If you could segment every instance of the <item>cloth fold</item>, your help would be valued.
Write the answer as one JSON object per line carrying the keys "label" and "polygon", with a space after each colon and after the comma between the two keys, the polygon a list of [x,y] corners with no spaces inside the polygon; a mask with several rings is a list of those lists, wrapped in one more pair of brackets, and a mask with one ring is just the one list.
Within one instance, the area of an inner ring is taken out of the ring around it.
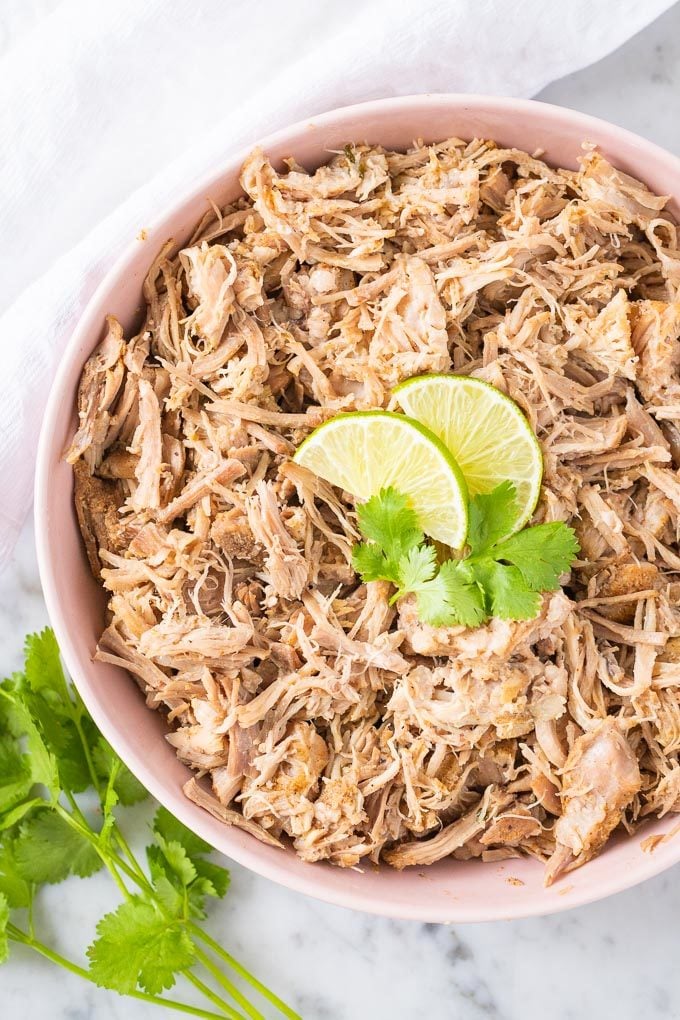
{"label": "cloth fold", "polygon": [[510,12],[502,0],[368,0],[352,5],[332,0],[260,1],[119,0],[114,4],[92,4],[87,0],[53,0],[49,14],[36,17],[0,55],[0,129],[4,143],[0,172],[0,231],[4,252],[1,280],[3,366],[0,382],[0,567],[6,562],[30,506],[37,439],[49,387],[64,347],[93,291],[125,245],[195,179],[232,152],[297,119],[349,103],[384,96],[425,92],[478,92],[529,97],[553,80],[602,58],[672,5],[672,0],[606,0],[548,4],[543,0],[524,0]]}

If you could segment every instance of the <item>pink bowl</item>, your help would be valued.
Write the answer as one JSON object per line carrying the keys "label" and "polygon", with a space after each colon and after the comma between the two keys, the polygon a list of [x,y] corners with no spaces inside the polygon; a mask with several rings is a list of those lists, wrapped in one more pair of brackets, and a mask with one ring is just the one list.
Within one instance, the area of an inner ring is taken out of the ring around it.
{"label": "pink bowl", "polygon": [[[134,683],[118,668],[91,660],[102,627],[104,599],[86,561],[73,507],[71,470],[61,457],[75,426],[75,396],[82,365],[100,338],[105,314],[113,312],[127,329],[138,321],[142,281],[151,258],[168,236],[183,241],[206,209],[206,195],[222,204],[239,194],[238,173],[246,152],[238,153],[224,165],[215,168],[148,230],[148,242],[131,244],[97,290],[67,348],[53,386],[43,424],[37,465],[35,514],[40,572],[49,614],[69,671],[100,729],[153,796],[218,850],[259,874],[297,890],[340,905],[395,917],[433,922],[455,922],[513,918],[550,913],[593,901],[647,879],[680,860],[680,838],[659,844],[653,854],[641,850],[642,835],[614,840],[597,859],[545,890],[541,865],[531,860],[514,860],[496,864],[444,861],[425,869],[396,872],[385,867],[348,870],[301,862],[292,851],[271,848],[235,828],[226,827],[184,798],[181,789],[189,774],[163,738],[165,725],[161,717],[147,709]],[[378,101],[340,109],[295,125],[264,139],[262,145],[276,162],[291,154],[305,166],[319,165],[331,151],[354,139],[404,149],[416,138],[433,141],[456,135],[464,138],[489,137],[506,146],[543,151],[548,162],[574,168],[584,140],[595,142],[618,167],[644,180],[654,192],[680,197],[680,160],[636,135],[591,117],[538,102],[465,95],[426,95]],[[643,836],[666,833],[674,823],[667,818],[646,828]]]}

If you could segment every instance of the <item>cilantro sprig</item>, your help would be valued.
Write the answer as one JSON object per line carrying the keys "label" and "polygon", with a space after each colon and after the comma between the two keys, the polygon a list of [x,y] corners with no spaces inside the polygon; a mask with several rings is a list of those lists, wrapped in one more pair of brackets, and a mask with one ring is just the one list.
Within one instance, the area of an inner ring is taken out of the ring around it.
{"label": "cilantro sprig", "polygon": [[357,508],[358,525],[365,541],[354,546],[352,556],[353,564],[363,581],[386,580],[395,586],[392,603],[411,593],[415,595],[419,617],[423,622],[436,626],[462,625],[475,628],[491,617],[516,620],[531,619],[537,615],[541,605],[540,593],[558,590],[560,576],[569,570],[579,550],[574,531],[562,522],[552,522],[529,527],[512,534],[512,527],[518,513],[514,485],[506,480],[488,494],[477,495],[470,501],[467,555],[459,559],[446,559],[440,563],[435,545],[427,541],[407,497],[389,486]]}
{"label": "cilantro sprig", "polygon": [[[206,917],[208,903],[227,894],[229,871],[209,859],[210,847],[161,807],[155,814],[144,868],[130,848],[119,822],[119,808],[142,801],[148,794],[99,733],[79,695],[65,678],[54,633],[49,629],[26,638],[24,670],[0,684],[0,964],[8,959],[11,943],[22,944],[91,983],[195,1017],[265,1020],[228,973],[232,971],[290,1020],[300,1017],[247,971],[197,923]],[[38,937],[34,929],[33,904],[41,885],[58,883],[70,876],[86,877],[106,867],[123,897],[121,903],[98,922],[95,938],[87,949],[87,966],[65,958]],[[180,976],[202,994],[211,1008],[203,1008],[169,998],[166,994]]]}

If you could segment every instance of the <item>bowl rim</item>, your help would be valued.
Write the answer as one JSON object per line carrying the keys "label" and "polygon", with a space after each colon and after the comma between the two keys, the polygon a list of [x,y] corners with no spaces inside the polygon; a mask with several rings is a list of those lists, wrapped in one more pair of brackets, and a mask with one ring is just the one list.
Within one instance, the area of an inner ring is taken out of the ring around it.
{"label": "bowl rim", "polygon": [[[536,100],[463,93],[426,93],[377,99],[340,107],[296,121],[231,154],[216,167],[197,177],[170,205],[148,218],[147,234],[154,235],[172,215],[192,203],[237,170],[254,147],[272,148],[311,126],[320,129],[362,114],[398,114],[427,107],[445,110],[487,111],[548,116],[554,126],[579,130],[586,138],[590,132],[603,144],[608,137],[615,144],[642,148],[657,165],[680,178],[680,158],[642,136],[592,115]],[[479,922],[549,915],[598,901],[656,876],[680,860],[680,838],[669,854],[643,854],[637,867],[609,869],[600,884],[569,890],[570,894],[542,904],[538,896],[505,909],[488,898],[472,907],[460,903],[422,911],[416,903],[379,901],[349,885],[342,889],[315,879],[315,865],[299,872],[289,871],[279,859],[279,851],[264,859],[254,860],[249,850],[235,843],[227,850],[218,851],[259,875],[295,891],[338,906],[398,919],[447,923]],[[63,352],[50,390],[41,427],[36,460],[34,498],[35,537],[39,574],[50,623],[54,629],[67,670],[99,729],[120,754],[119,728],[100,710],[86,676],[80,674],[76,645],[59,597],[60,582],[52,565],[48,522],[50,501],[49,478],[52,455],[50,439],[60,415],[69,368],[82,342],[101,330],[100,304],[104,295],[125,276],[125,272],[139,253],[139,240],[128,242],[94,290]],[[211,836],[194,817],[188,820],[184,795],[173,793],[145,767],[139,755],[132,765],[127,752],[124,759],[153,797],[212,844]]]}

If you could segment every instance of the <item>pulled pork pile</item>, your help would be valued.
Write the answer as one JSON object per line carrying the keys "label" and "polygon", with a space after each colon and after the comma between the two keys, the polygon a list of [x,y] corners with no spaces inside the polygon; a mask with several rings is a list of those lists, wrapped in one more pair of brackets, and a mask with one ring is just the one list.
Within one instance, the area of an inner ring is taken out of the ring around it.
{"label": "pulled pork pile", "polygon": [[[352,867],[365,858],[401,867],[452,857],[491,861],[528,854],[547,862],[547,881],[591,858],[618,826],[630,831],[646,817],[680,810],[680,618],[676,575],[680,567],[680,250],[666,203],[587,148],[578,172],[554,169],[530,155],[483,141],[450,140],[401,153],[352,144],[311,175],[291,160],[282,175],[256,150],[241,170],[245,197],[206,216],[183,251],[166,245],[143,284],[147,312],[140,333],[127,339],[115,318],[84,369],[79,394],[79,427],[67,456],[75,471],[75,498],[90,563],[108,594],[108,623],[96,655],[133,673],[151,707],[165,711],[178,757],[211,782],[189,780],[187,794],[217,816],[277,846],[287,836],[301,858]],[[422,625],[410,597],[390,608],[386,583],[359,584],[349,559],[357,534],[353,500],[290,461],[295,447],[320,421],[343,410],[385,407],[392,387],[410,375],[429,372],[470,373],[504,390],[522,406],[542,444],[546,477],[535,521],[565,520],[576,528],[583,552],[563,592],[545,597],[539,618],[526,622],[493,621],[475,630]]]}

